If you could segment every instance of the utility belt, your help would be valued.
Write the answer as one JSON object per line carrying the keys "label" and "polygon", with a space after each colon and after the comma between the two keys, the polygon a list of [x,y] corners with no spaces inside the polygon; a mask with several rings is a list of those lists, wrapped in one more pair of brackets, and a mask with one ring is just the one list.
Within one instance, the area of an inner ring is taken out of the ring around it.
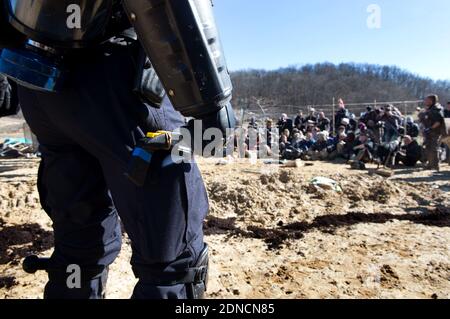
{"label": "utility belt", "polygon": [[126,175],[134,184],[141,187],[144,186],[147,180],[154,184],[158,183],[158,173],[165,159],[171,155],[174,147],[177,147],[177,152],[182,153],[192,153],[191,149],[178,144],[181,140],[181,136],[179,132],[157,131],[159,132],[147,133],[147,137],[140,140],[132,153],[132,157],[127,170]]}

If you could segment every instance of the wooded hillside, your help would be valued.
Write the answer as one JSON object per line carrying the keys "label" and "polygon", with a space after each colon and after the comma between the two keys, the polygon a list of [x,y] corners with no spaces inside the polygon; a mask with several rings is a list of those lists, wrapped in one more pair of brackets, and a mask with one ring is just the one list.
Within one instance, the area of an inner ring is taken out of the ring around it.
{"label": "wooded hillside", "polygon": [[284,68],[272,71],[258,70],[247,70],[234,72],[232,76],[235,89],[234,94],[234,104],[238,107],[256,98],[268,101],[273,105],[292,105],[297,106],[330,104],[333,97],[341,97],[348,103],[363,103],[376,100],[381,101],[400,101],[421,99],[428,94],[433,93],[440,95],[442,105],[450,100],[450,81],[436,81],[418,76],[397,67],[366,64],[344,64],[336,65],[329,63]]}

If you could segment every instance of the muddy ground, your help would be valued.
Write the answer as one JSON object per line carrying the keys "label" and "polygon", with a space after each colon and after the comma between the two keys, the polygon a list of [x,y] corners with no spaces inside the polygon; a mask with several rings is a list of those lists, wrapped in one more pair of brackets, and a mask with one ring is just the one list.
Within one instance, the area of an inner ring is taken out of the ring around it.
{"label": "muddy ground", "polygon": [[[400,170],[391,178],[369,175],[367,171],[350,170],[348,165],[315,162],[313,166],[294,168],[282,168],[261,163],[252,166],[249,162],[223,165],[201,160],[201,165],[211,202],[211,212],[205,223],[206,239],[212,249],[210,283],[208,297],[213,298],[450,298],[450,167],[445,165],[442,174],[436,175],[419,170]],[[39,159],[19,159],[15,160],[0,160],[0,298],[40,298],[45,282],[45,274],[27,275],[21,269],[21,260],[30,253],[50,255],[52,247],[51,222],[40,208],[35,180]],[[128,262],[131,255],[127,238],[120,257],[112,267],[108,289],[108,298],[129,298],[135,281]],[[342,193],[311,186],[311,179],[318,176],[329,177],[338,182]],[[20,123],[8,123],[8,129],[1,131],[0,137],[19,134]]]}

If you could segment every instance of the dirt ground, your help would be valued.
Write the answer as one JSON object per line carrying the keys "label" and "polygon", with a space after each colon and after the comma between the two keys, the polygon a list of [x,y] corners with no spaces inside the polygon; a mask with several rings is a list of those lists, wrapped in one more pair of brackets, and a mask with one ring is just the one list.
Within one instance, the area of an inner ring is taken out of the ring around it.
{"label": "dirt ground", "polygon": [[[221,165],[203,159],[200,164],[209,193],[212,211],[205,223],[206,239],[212,249],[208,298],[450,298],[450,167],[445,165],[442,174],[435,175],[419,170],[400,170],[391,178],[369,175],[367,171],[350,170],[348,165],[315,162],[313,166],[294,168],[282,168],[261,163],[254,165],[247,162]],[[21,260],[30,253],[38,253],[43,256],[51,254],[52,241],[51,222],[40,208],[36,186],[37,159],[0,160],[0,298],[41,298],[46,274],[28,275],[21,270]],[[127,238],[121,255],[112,267],[108,289],[108,298],[129,298],[135,282],[129,264],[130,250]],[[310,181],[317,176],[332,178],[343,188],[341,192],[312,186]],[[0,138],[18,133],[20,124],[0,121]]]}

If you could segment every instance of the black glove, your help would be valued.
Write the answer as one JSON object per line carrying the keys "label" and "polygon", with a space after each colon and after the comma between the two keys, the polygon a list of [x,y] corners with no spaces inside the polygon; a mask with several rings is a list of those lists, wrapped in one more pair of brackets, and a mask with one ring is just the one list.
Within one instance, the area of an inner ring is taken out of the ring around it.
{"label": "black glove", "polygon": [[[194,125],[195,121],[202,120],[202,133],[211,128],[215,128],[220,130],[223,135],[223,142],[227,137],[227,130],[235,129],[236,125],[236,118],[234,112],[230,103],[227,103],[227,105],[217,112],[212,114],[196,120],[192,120],[187,124],[187,128],[191,133],[191,139],[197,138],[196,133]],[[203,153],[203,149],[211,142],[203,140],[203,145],[202,150],[198,149],[193,150],[199,155],[210,156]],[[192,141],[191,145],[193,146],[196,144]],[[201,150],[202,154],[199,153]]]}
{"label": "black glove", "polygon": [[[202,120],[202,126],[203,132],[210,128],[218,128],[223,134],[225,138],[227,129],[234,129],[236,125],[236,119],[231,104],[227,102],[227,105],[217,112],[197,120]],[[192,120],[188,123],[187,127],[191,130],[193,129],[194,121],[196,120]]]}
{"label": "black glove", "polygon": [[17,97],[16,92],[16,85],[13,83],[9,83],[5,75],[0,74],[0,117],[8,116],[17,114],[19,109]]}

